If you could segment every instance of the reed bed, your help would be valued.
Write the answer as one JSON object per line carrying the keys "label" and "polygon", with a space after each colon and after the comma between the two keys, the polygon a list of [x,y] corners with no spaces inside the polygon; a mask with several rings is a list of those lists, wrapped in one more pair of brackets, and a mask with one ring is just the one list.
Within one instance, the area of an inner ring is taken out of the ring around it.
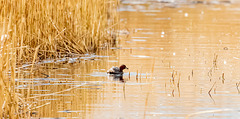
{"label": "reed bed", "polygon": [[26,118],[26,116],[30,116],[27,109],[22,108],[22,102],[15,89],[15,77],[16,75],[15,70],[25,62],[29,62],[34,63],[38,60],[49,58],[55,58],[69,56],[73,54],[80,54],[98,52],[99,47],[103,47],[107,44],[113,43],[116,39],[115,31],[118,26],[118,19],[117,10],[118,0],[59,0],[55,1],[43,0],[0,0],[0,37],[1,35],[0,44],[0,111],[0,118]]}
{"label": "reed bed", "polygon": [[22,57],[20,59],[24,61],[32,61],[34,52],[38,47],[38,57],[41,59],[64,56],[71,54],[87,53],[96,52],[98,48],[102,46],[106,43],[112,42],[116,37],[115,31],[118,26],[118,18],[116,9],[118,4],[118,0],[56,0],[58,1],[40,0],[36,1],[30,0],[23,0],[19,1],[15,0],[1,0],[0,7],[1,14],[0,16],[0,20],[6,19],[6,22],[1,24],[2,25],[11,22],[10,29],[6,32],[11,39],[15,39],[16,47],[20,47],[22,48],[18,55],[21,54]]}
{"label": "reed bed", "polygon": [[0,109],[0,118],[17,118],[16,112],[18,112],[18,99],[15,92],[15,77],[16,59],[16,53],[15,42],[14,40],[10,40],[8,35],[5,35],[5,32],[9,29],[10,25],[11,24],[5,24],[2,28],[1,34],[0,53]]}

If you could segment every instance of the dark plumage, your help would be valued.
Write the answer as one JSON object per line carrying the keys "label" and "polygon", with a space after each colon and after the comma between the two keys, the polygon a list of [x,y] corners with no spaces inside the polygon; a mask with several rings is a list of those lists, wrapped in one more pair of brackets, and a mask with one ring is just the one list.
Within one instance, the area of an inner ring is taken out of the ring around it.
{"label": "dark plumage", "polygon": [[122,75],[123,73],[124,68],[125,69],[129,69],[125,66],[127,65],[122,64],[124,65],[122,65],[119,67],[113,67],[106,72],[109,74],[115,74]]}

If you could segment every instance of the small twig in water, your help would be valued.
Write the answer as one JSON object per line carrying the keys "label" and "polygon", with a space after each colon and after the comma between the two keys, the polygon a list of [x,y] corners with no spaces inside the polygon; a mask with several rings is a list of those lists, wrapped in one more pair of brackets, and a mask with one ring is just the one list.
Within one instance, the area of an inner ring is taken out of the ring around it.
{"label": "small twig in water", "polygon": [[214,54],[213,67],[215,70],[217,67],[217,61],[218,55]]}
{"label": "small twig in water", "polygon": [[239,95],[240,94],[239,87],[238,89],[240,82],[238,83],[236,83],[236,87],[238,91]]}
{"label": "small twig in water", "polygon": [[172,91],[172,95],[174,98],[174,88]]}
{"label": "small twig in water", "polygon": [[178,89],[179,88],[180,82],[180,76],[181,76],[179,72],[179,77],[177,85]]}
{"label": "small twig in water", "polygon": [[129,81],[130,79],[130,70],[129,72]]}
{"label": "small twig in water", "polygon": [[138,71],[137,69],[136,80],[138,83]]}
{"label": "small twig in water", "polygon": [[213,88],[216,83],[215,81],[211,88],[208,92],[209,95],[210,93],[211,92]]}
{"label": "small twig in water", "polygon": [[174,85],[175,77],[175,71],[173,69],[172,76],[172,82]]}
{"label": "small twig in water", "polygon": [[212,72],[217,69],[217,57],[219,56],[214,53],[213,65],[209,71],[208,74],[209,78],[213,77],[212,76]]}
{"label": "small twig in water", "polygon": [[215,104],[215,102],[211,95],[211,92],[216,83],[215,81],[211,88],[208,92],[208,93],[210,97],[213,101]]}
{"label": "small twig in water", "polygon": [[224,73],[222,73],[222,82],[224,85],[225,78],[224,77]]}
{"label": "small twig in water", "polygon": [[145,102],[144,117],[144,119],[145,119],[146,115],[146,110],[148,105],[149,93],[151,92],[148,92],[147,95]]}
{"label": "small twig in water", "polygon": [[179,96],[180,98],[180,80],[181,74],[179,72],[179,77],[177,85]]}
{"label": "small twig in water", "polygon": [[193,76],[193,68],[192,70],[192,78]]}
{"label": "small twig in water", "polygon": [[212,73],[213,68],[211,68],[208,73],[208,75],[211,79]]}
{"label": "small twig in water", "polygon": [[51,77],[49,75],[42,73],[41,74],[47,77],[43,77],[46,78]]}

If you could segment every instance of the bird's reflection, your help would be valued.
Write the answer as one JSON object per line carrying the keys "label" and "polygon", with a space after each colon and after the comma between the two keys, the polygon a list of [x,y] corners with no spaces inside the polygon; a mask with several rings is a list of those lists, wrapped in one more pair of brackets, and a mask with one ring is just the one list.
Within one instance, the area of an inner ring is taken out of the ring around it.
{"label": "bird's reflection", "polygon": [[125,81],[122,75],[109,75],[109,78],[115,81],[119,81],[123,83],[125,83]]}

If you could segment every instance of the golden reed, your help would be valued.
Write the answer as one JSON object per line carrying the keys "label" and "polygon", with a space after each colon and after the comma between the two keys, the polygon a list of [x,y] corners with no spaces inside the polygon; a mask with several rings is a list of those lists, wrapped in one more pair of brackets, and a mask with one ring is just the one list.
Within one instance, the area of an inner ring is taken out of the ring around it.
{"label": "golden reed", "polygon": [[39,59],[62,57],[71,54],[80,54],[84,53],[95,52],[106,43],[112,42],[115,38],[115,31],[118,26],[118,19],[117,10],[118,0],[0,0],[0,42],[0,109],[0,118],[25,118],[28,110],[22,110],[25,108],[20,108],[22,104],[28,102],[22,102],[15,89],[15,75],[16,64],[20,65],[24,62],[34,62]]}

